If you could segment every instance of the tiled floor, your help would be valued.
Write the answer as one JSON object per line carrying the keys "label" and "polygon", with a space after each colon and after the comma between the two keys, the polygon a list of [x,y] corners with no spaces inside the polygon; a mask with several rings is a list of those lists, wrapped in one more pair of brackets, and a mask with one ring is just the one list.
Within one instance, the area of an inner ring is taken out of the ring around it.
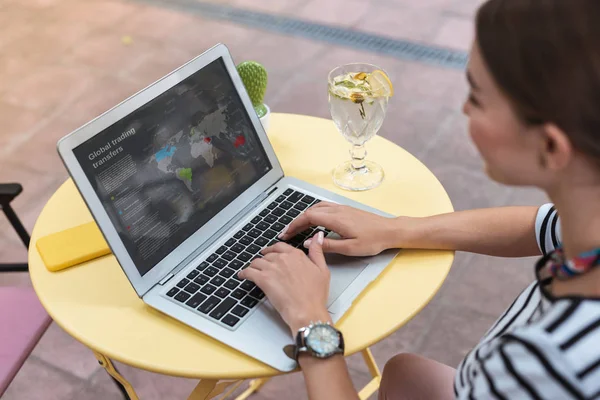
{"label": "tiled floor", "polygon": [[[271,75],[266,101],[274,111],[299,113],[328,117],[327,100],[323,90],[327,73],[333,66],[346,62],[365,61],[381,65],[388,70],[397,89],[381,134],[407,149],[432,169],[446,188],[456,209],[513,204],[540,204],[545,198],[535,191],[509,189],[490,182],[481,170],[477,154],[466,135],[466,123],[460,112],[466,88],[461,72],[418,64],[310,40],[263,32],[221,21],[210,20],[178,9],[156,7],[142,1],[114,0],[3,0],[0,4],[0,182],[21,181],[26,191],[14,202],[29,231],[46,201],[67,176],[53,148],[57,139],[220,40],[228,45],[236,61],[255,59],[266,65]],[[381,367],[392,354],[404,351],[416,352],[455,366],[517,292],[532,278],[531,260],[508,260],[458,254],[449,278],[433,301],[403,329],[372,348]],[[335,0],[302,2],[298,0],[212,0],[263,12],[276,13],[378,34],[467,50],[472,37],[472,17],[480,0],[383,0],[379,1]],[[119,394],[86,348],[52,325],[2,399],[120,399]],[[182,399],[193,389],[194,381],[161,376],[124,366],[120,367],[144,399]],[[305,399],[301,377],[294,375],[271,380],[255,399]],[[17,238],[2,219],[0,223],[0,261],[24,260],[26,255]],[[369,374],[357,357],[349,361],[355,383],[363,384]],[[27,274],[1,274],[0,285],[29,285]]]}

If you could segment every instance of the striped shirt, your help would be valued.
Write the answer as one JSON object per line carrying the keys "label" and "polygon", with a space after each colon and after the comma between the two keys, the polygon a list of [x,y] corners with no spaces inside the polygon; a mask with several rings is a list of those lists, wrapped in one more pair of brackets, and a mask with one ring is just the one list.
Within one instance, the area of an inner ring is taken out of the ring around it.
{"label": "striped shirt", "polygon": [[[566,297],[554,298],[546,289],[551,280],[539,280],[539,262],[536,271],[538,279],[525,289],[489,330],[478,344],[465,358],[458,367],[454,384],[455,398],[462,399],[600,399],[600,298]],[[561,244],[560,220],[552,204],[546,204],[539,209],[535,225],[538,242],[543,255],[553,250]]]}

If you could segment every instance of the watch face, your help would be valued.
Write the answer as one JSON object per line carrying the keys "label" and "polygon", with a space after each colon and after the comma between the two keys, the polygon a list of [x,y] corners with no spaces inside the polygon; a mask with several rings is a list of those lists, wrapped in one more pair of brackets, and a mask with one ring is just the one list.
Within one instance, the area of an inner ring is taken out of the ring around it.
{"label": "watch face", "polygon": [[332,327],[327,325],[317,325],[310,330],[310,332],[306,338],[306,343],[309,348],[319,355],[328,355],[334,352],[340,346],[340,340],[336,330]]}

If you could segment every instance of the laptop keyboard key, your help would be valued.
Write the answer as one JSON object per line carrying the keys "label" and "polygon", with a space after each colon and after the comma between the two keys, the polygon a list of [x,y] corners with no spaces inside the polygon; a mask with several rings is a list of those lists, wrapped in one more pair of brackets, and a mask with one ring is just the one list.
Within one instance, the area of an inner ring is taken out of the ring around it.
{"label": "laptop keyboard key", "polygon": [[305,210],[308,206],[308,204],[301,202],[299,202],[294,205],[294,209],[301,211]]}
{"label": "laptop keyboard key", "polygon": [[211,264],[215,267],[219,269],[221,269],[227,265],[227,261],[222,258],[220,258],[216,260]]}
{"label": "laptop keyboard key", "polygon": [[216,287],[210,284],[206,284],[202,289],[201,292],[209,295],[213,293],[216,289]]}
{"label": "laptop keyboard key", "polygon": [[229,264],[229,268],[236,270],[240,269],[244,264],[242,261],[238,260],[232,260]]}
{"label": "laptop keyboard key", "polygon": [[176,286],[180,288],[184,288],[190,281],[189,280],[184,278],[184,279],[181,280]]}
{"label": "laptop keyboard key", "polygon": [[277,217],[273,215],[269,215],[265,217],[264,220],[269,223],[273,223],[277,221]]}
{"label": "laptop keyboard key", "polygon": [[261,288],[256,287],[251,291],[249,292],[250,296],[260,299],[264,298],[265,296],[264,292],[260,289]]}
{"label": "laptop keyboard key", "polygon": [[222,277],[218,275],[217,274],[210,282],[210,283],[217,287],[224,283],[225,281],[226,280]]}
{"label": "laptop keyboard key", "polygon": [[197,308],[202,313],[206,314],[213,310],[221,300],[217,297],[213,296],[211,296],[201,305]]}
{"label": "laptop keyboard key", "polygon": [[209,266],[209,263],[205,261],[204,261],[202,262],[201,262],[199,266],[196,269],[200,271],[202,271]]}
{"label": "laptop keyboard key", "polygon": [[255,228],[252,228],[248,233],[248,235],[254,238],[258,238],[262,233],[261,231]]}
{"label": "laptop keyboard key", "polygon": [[270,225],[268,223],[264,222],[261,222],[256,225],[256,228],[262,231],[263,231],[269,228]]}
{"label": "laptop keyboard key", "polygon": [[199,276],[193,281],[201,286],[205,284],[209,281],[209,277],[207,277],[207,276],[203,274]]}
{"label": "laptop keyboard key", "polygon": [[234,299],[228,298],[224,300],[214,309],[214,311],[209,314],[212,317],[218,320],[222,318],[237,302]]}
{"label": "laptop keyboard key", "polygon": [[240,304],[248,308],[252,308],[258,304],[258,300],[255,299],[251,297],[247,296],[240,302]]}
{"label": "laptop keyboard key", "polygon": [[254,237],[247,235],[245,236],[238,241],[244,245],[248,245],[250,244],[254,241]]}
{"label": "laptop keyboard key", "polygon": [[292,218],[286,215],[285,215],[280,218],[279,217],[279,222],[285,225],[286,225],[290,224],[293,220]]}
{"label": "laptop keyboard key", "polygon": [[225,244],[227,246],[232,246],[235,242],[236,241],[232,238],[231,238],[227,240]]}
{"label": "laptop keyboard key", "polygon": [[278,208],[274,210],[271,213],[277,217],[280,217],[284,215],[286,211],[282,208]]}
{"label": "laptop keyboard key", "polygon": [[222,319],[222,321],[223,323],[231,327],[235,326],[240,320],[240,319],[230,314],[226,316]]}
{"label": "laptop keyboard key", "polygon": [[286,197],[282,195],[280,195],[280,196],[276,198],[276,201],[280,203],[286,199]]}
{"label": "laptop keyboard key", "polygon": [[245,295],[246,297],[247,292],[238,288],[232,292],[231,296],[239,300],[240,299],[244,298]]}
{"label": "laptop keyboard key", "polygon": [[249,311],[248,309],[239,305],[236,305],[231,312],[233,314],[241,318],[243,318]]}
{"label": "laptop keyboard key", "polygon": [[292,195],[289,196],[288,200],[294,203],[295,203],[300,200],[300,199],[305,196],[302,193],[298,192],[295,191]]}
{"label": "laptop keyboard key", "polygon": [[245,290],[249,291],[255,288],[257,286],[252,282],[247,280],[241,283],[240,288],[244,289]]}
{"label": "laptop keyboard key", "polygon": [[269,204],[267,208],[271,210],[275,209],[278,205],[278,203],[277,202],[273,202]]}
{"label": "laptop keyboard key", "polygon": [[262,248],[262,247],[266,246],[269,242],[268,239],[267,239],[263,237],[260,237],[256,239],[254,243]]}
{"label": "laptop keyboard key", "polygon": [[185,304],[189,306],[189,307],[196,308],[208,297],[201,293],[197,293],[189,299]]}
{"label": "laptop keyboard key", "polygon": [[207,275],[211,277],[215,276],[219,271],[215,268],[211,266],[212,267],[209,267],[203,272]]}
{"label": "laptop keyboard key", "polygon": [[251,223],[256,224],[260,222],[261,220],[262,219],[258,216],[255,216],[251,221]]}
{"label": "laptop keyboard key", "polygon": [[239,239],[245,235],[245,232],[243,231],[238,231],[234,236],[235,239]]}
{"label": "laptop keyboard key", "polygon": [[245,246],[239,243],[236,243],[235,245],[231,247],[231,251],[237,253],[238,253],[242,252],[245,248]]}
{"label": "laptop keyboard key", "polygon": [[270,239],[275,238],[273,237],[277,236],[277,232],[271,229],[269,229],[262,235]]}
{"label": "laptop keyboard key", "polygon": [[197,292],[200,288],[200,287],[198,284],[191,282],[184,288],[184,290],[191,294],[193,294]]}
{"label": "laptop keyboard key", "polygon": [[224,288],[219,288],[216,292],[215,294],[219,297],[222,298],[226,298],[230,293],[230,291]]}
{"label": "laptop keyboard key", "polygon": [[235,273],[235,271],[229,268],[224,268],[219,274],[224,277],[229,278]]}
{"label": "laptop keyboard key", "polygon": [[269,210],[267,209],[262,210],[259,214],[259,215],[263,217],[264,217],[268,215],[269,214]]}
{"label": "laptop keyboard key", "polygon": [[170,297],[172,297],[180,291],[175,287],[174,287],[172,288],[167,292],[167,296]]}
{"label": "laptop keyboard key", "polygon": [[218,255],[213,253],[213,254],[209,256],[206,260],[207,262],[211,263],[217,259],[218,257]]}
{"label": "laptop keyboard key", "polygon": [[283,201],[280,206],[282,208],[286,210],[291,209],[293,205],[294,204],[288,201]]}
{"label": "laptop keyboard key", "polygon": [[232,290],[236,288],[239,283],[235,280],[231,279],[224,284],[224,288],[225,287]]}
{"label": "laptop keyboard key", "polygon": [[245,262],[249,261],[252,257],[252,255],[246,252],[244,252],[239,255],[238,254],[238,259]]}
{"label": "laptop keyboard key", "polygon": [[302,199],[303,202],[309,204],[313,203],[315,200],[315,198],[311,196],[307,195],[305,195]]}
{"label": "laptop keyboard key", "polygon": [[225,252],[228,249],[224,246],[220,246],[222,247],[219,247],[216,251],[217,254],[221,254]]}
{"label": "laptop keyboard key", "polygon": [[271,226],[271,230],[272,229],[276,231],[279,232],[285,228],[285,225],[281,223],[277,222]]}
{"label": "laptop keyboard key", "polygon": [[174,298],[180,302],[182,302],[182,303],[189,299],[191,295],[190,294],[183,291],[180,291]]}
{"label": "laptop keyboard key", "polygon": [[236,257],[236,253],[232,251],[228,250],[221,256],[226,260],[230,261],[232,260]]}
{"label": "laptop keyboard key", "polygon": [[241,229],[245,231],[249,231],[251,228],[252,230],[253,224],[249,223],[247,224]]}
{"label": "laptop keyboard key", "polygon": [[295,209],[291,209],[285,214],[293,218],[297,217],[300,213],[301,212]]}
{"label": "laptop keyboard key", "polygon": [[261,249],[262,248],[254,244],[252,244],[246,248],[246,251],[252,254],[254,254],[258,253]]}

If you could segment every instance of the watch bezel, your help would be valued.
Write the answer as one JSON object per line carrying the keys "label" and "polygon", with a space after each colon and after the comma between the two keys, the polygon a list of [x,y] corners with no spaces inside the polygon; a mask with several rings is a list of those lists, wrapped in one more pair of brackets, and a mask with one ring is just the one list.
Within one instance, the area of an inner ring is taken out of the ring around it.
{"label": "watch bezel", "polygon": [[[299,329],[296,340],[296,351],[295,357],[297,361],[300,354],[307,353],[316,358],[323,359],[329,358],[338,354],[344,354],[345,347],[342,333],[328,322],[316,322]],[[307,340],[312,330],[316,327],[320,327],[325,326],[335,332],[339,341],[338,347],[331,352],[323,353],[316,351],[307,345]]]}

